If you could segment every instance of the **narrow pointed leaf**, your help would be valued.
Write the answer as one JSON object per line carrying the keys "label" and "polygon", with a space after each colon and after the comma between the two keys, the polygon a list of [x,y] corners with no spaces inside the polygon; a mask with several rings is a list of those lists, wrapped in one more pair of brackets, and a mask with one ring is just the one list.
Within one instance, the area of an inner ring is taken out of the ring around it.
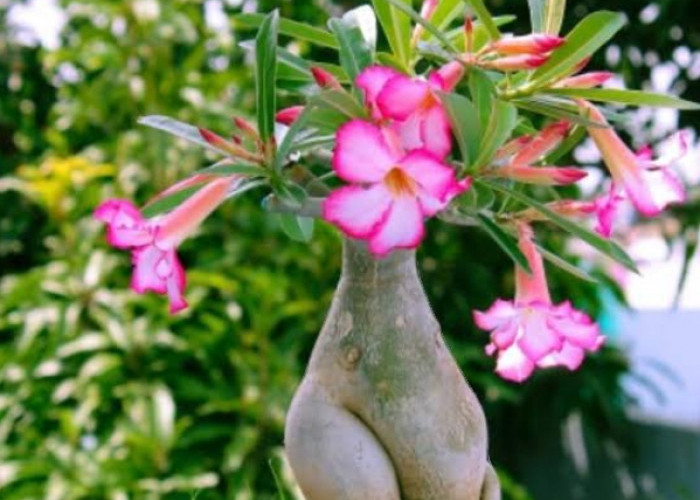
{"label": "narrow pointed leaf", "polygon": [[158,115],[149,115],[138,119],[139,124],[143,125],[163,131],[193,143],[220,154],[228,155],[229,153],[214,146],[204,140],[199,131],[198,127],[180,121],[166,116]]}
{"label": "narrow pointed leaf", "polygon": [[475,160],[478,153],[480,132],[480,126],[476,110],[472,102],[467,98],[459,94],[452,93],[448,94],[442,94],[441,97],[451,123],[453,132],[457,140],[458,145],[462,154],[463,164],[467,167]]}
{"label": "narrow pointed leaf", "polygon": [[339,44],[340,60],[341,65],[347,74],[351,82],[354,82],[358,75],[368,66],[372,64],[372,53],[371,49],[365,40],[359,27],[347,23],[339,19],[331,19],[329,22],[329,27],[334,34]]}
{"label": "narrow pointed leaf", "polygon": [[[411,24],[409,16],[387,0],[372,0],[373,5],[378,19],[381,24],[385,34],[393,53],[404,68],[408,68],[410,61],[410,52]],[[410,7],[412,1],[408,0],[399,0],[405,5]]]}
{"label": "narrow pointed leaf", "polygon": [[482,128],[482,139],[479,148],[479,155],[472,165],[473,169],[479,169],[485,167],[490,163],[499,147],[502,146],[511,135],[513,130],[517,124],[517,119],[518,115],[516,107],[509,103],[494,99],[492,111],[489,116],[486,126]]}
{"label": "narrow pointed leaf", "polygon": [[527,272],[531,272],[529,264],[526,258],[520,249],[517,244],[517,240],[507,233],[491,219],[483,214],[477,214],[477,219],[481,228],[488,234],[515,263],[521,267]]}
{"label": "narrow pointed leaf", "polygon": [[[321,46],[333,49],[338,49],[338,45],[336,40],[330,32],[317,28],[309,24],[299,22],[284,18],[279,18],[279,33],[285,35]],[[236,15],[232,17],[235,27],[240,28],[259,28],[263,23],[266,17],[265,15],[257,13],[245,13]]]}
{"label": "narrow pointed leaf", "polygon": [[314,227],[314,219],[312,218],[299,216],[287,213],[280,213],[282,214],[277,214],[281,229],[293,240],[301,242],[306,242],[310,241],[313,235]]}
{"label": "narrow pointed leaf", "polygon": [[584,271],[561,257],[539,245],[536,245],[539,251],[547,261],[564,271],[582,280],[593,283],[599,283],[599,280]]}
{"label": "narrow pointed leaf", "polygon": [[258,127],[261,138],[265,142],[274,136],[276,105],[276,78],[278,33],[279,15],[277,9],[267,16],[261,25],[256,40],[256,72],[256,92]]}
{"label": "narrow pointed leaf", "polygon": [[700,110],[700,104],[679,98],[672,95],[654,93],[636,90],[591,88],[591,89],[562,88],[560,89],[550,89],[546,91],[550,94],[587,99],[593,101],[614,103],[638,106],[673,108],[687,110]]}
{"label": "narrow pointed leaf", "polygon": [[494,190],[502,193],[528,206],[533,208],[548,218],[549,221],[558,226],[565,231],[577,237],[602,253],[623,265],[628,269],[638,273],[637,266],[630,256],[618,245],[612,241],[603,238],[591,231],[575,223],[551,210],[543,204],[517,191],[491,181],[478,180],[477,183],[487,186]]}
{"label": "narrow pointed leaf", "polygon": [[560,33],[566,9],[566,0],[546,0],[546,6],[545,15],[544,32],[553,35],[557,35]]}
{"label": "narrow pointed leaf", "polygon": [[626,23],[624,14],[607,11],[600,11],[589,15],[585,18],[566,36],[565,43],[554,51],[547,62],[538,68],[534,73],[528,86],[536,88],[549,83],[569,73],[582,61],[593,54],[612,38]]}
{"label": "narrow pointed leaf", "polygon": [[431,23],[427,21],[417,12],[401,0],[386,0],[399,10],[403,12],[411,19],[418,24],[420,24],[424,29],[430,33],[449,51],[454,54],[458,54],[457,49],[448,37]]}

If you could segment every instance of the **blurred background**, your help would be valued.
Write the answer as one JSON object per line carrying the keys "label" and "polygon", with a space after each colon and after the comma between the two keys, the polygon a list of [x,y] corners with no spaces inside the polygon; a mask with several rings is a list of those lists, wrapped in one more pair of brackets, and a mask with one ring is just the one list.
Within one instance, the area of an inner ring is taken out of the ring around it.
{"label": "blurred background", "polygon": [[[190,309],[171,318],[164,297],[138,296],[129,290],[129,255],[106,248],[103,229],[90,215],[96,204],[110,196],[126,197],[141,202],[213,158],[166,135],[135,125],[139,115],[163,114],[225,133],[233,113],[249,117],[255,104],[250,56],[238,45],[256,34],[236,27],[231,15],[280,8],[284,16],[316,25],[361,2],[234,0],[0,0],[0,500],[231,500],[301,498],[281,457],[284,416],[329,304],[339,272],[340,236],[320,223],[310,245],[290,242],[259,207],[261,193],[252,193],[221,208],[181,250],[188,271]],[[512,265],[484,233],[430,223],[430,236],[419,252],[424,284],[454,355],[485,406],[491,433],[491,457],[499,471],[507,500],[592,499],[700,500],[700,259],[697,255],[700,195],[695,188],[689,203],[652,222],[633,219],[617,236],[640,262],[642,275],[628,275],[551,233],[547,244],[581,262],[601,282],[595,286],[550,268],[554,299],[568,298],[600,320],[610,341],[576,373],[545,371],[520,387],[502,381],[493,374],[493,361],[482,353],[488,336],[473,327],[470,312],[512,292]],[[643,87],[700,101],[700,21],[696,0],[570,0],[565,32],[592,9],[624,10],[631,24],[589,66],[618,73],[613,86]],[[694,147],[679,167],[689,185],[700,181],[697,135],[700,114],[630,109],[626,138],[635,145],[666,143],[674,130],[688,129]],[[523,35],[529,28],[527,1],[491,0],[493,12],[518,15],[510,30]],[[595,149],[585,144],[576,151],[575,160],[590,167],[592,181],[581,189],[593,191],[604,176]],[[288,49],[313,60],[328,60],[334,53],[294,42]],[[293,92],[282,95],[280,106],[299,103]]]}

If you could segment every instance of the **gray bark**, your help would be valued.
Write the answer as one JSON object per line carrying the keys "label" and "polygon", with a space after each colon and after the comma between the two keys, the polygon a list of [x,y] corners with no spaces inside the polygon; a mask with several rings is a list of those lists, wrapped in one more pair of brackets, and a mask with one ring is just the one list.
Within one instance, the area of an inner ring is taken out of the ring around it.
{"label": "gray bark", "polygon": [[481,406],[446,347],[437,321],[432,313],[417,273],[414,251],[398,251],[381,260],[371,258],[363,242],[347,240],[344,244],[342,274],[330,311],[315,346],[304,378],[291,406],[286,422],[285,445],[289,461],[299,484],[308,500],[499,500],[500,492],[497,478],[487,459],[487,435],[485,418]]}

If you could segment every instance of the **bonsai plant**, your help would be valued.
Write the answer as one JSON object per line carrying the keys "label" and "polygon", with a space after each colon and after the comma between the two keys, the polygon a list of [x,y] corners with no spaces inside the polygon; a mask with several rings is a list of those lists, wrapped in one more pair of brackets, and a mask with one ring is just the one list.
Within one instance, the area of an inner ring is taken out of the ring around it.
{"label": "bonsai plant", "polygon": [[[237,117],[232,138],[162,116],[147,116],[140,121],[224,155],[222,160],[172,186],[140,209],[125,199],[106,200],[94,213],[106,225],[110,244],[132,251],[134,291],[167,294],[173,314],[186,307],[185,273],[175,250],[222,202],[249,191],[263,194],[263,206],[293,240],[309,240],[316,218],[337,226],[344,236],[342,275],[332,305],[287,418],[285,446],[296,479],[309,500],[343,499],[468,500],[500,498],[498,479],[488,460],[486,424],[482,409],[446,347],[420,283],[414,255],[425,233],[424,220],[435,216],[446,223],[478,228],[489,234],[512,259],[517,272],[514,300],[497,299],[489,310],[473,312],[477,326],[492,333],[485,354],[495,357],[497,374],[517,384],[525,381],[535,370],[559,367],[575,371],[605,341],[593,319],[568,302],[554,303],[547,287],[544,259],[583,279],[593,279],[537,242],[536,227],[547,223],[581,240],[632,271],[635,262],[611,238],[618,207],[629,202],[644,216],[656,216],[670,204],[685,201],[684,185],[670,167],[674,158],[653,159],[650,148],[634,154],[613,131],[619,115],[591,102],[696,108],[695,104],[674,97],[637,91],[598,88],[613,75],[584,69],[590,57],[626,24],[623,15],[604,11],[590,14],[563,38],[559,34],[566,2],[531,0],[532,34],[503,35],[501,29],[513,18],[492,16],[480,0],[426,0],[418,14],[406,0],[376,0],[328,22],[328,30],[269,15],[243,14],[238,21],[259,27],[254,44],[258,126]],[[556,164],[588,135],[595,142],[610,172],[609,188],[590,199],[562,196],[555,187],[575,184],[587,175],[581,168]],[[338,51],[338,65],[305,61],[279,43],[280,34]],[[275,99],[279,90],[299,97],[299,105],[278,110]],[[377,50],[377,24],[382,26],[388,50]],[[678,156],[685,150],[685,139],[679,135]]]}

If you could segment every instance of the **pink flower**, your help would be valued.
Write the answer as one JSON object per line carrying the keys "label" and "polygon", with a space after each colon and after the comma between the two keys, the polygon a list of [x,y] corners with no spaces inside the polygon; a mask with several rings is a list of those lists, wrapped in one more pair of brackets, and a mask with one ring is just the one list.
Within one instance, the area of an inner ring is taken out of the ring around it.
{"label": "pink flower", "polygon": [[520,54],[544,54],[562,45],[565,41],[565,39],[557,36],[545,34],[530,34],[532,35],[509,37],[503,37],[491,44],[492,49],[501,54],[509,55]]}
{"label": "pink flower", "polygon": [[497,300],[486,312],[475,311],[474,318],[478,327],[491,332],[491,343],[485,348],[488,355],[497,355],[496,372],[505,379],[517,382],[525,381],[537,367],[543,368],[563,365],[570,370],[576,370],[584,360],[585,351],[597,351],[604,341],[597,325],[585,314],[574,309],[568,301],[556,306],[552,303],[546,281],[542,257],[535,247],[531,228],[523,223],[519,227],[519,247],[526,257],[531,269],[531,275],[516,265],[516,296],[514,301]]}
{"label": "pink flower", "polygon": [[602,236],[606,238],[610,238],[612,234],[614,221],[618,211],[620,203],[626,199],[619,192],[612,183],[607,193],[589,201],[569,200],[564,200],[556,202],[550,205],[550,208],[563,215],[568,216],[595,215],[597,220],[594,230]]}
{"label": "pink flower", "polygon": [[374,120],[380,122],[391,120],[391,125],[399,135],[404,148],[408,150],[419,149],[426,149],[439,158],[444,158],[451,152],[451,128],[449,119],[436,92],[441,91],[448,92],[456,86],[464,73],[464,66],[459,62],[452,62],[432,73],[427,80],[412,78],[382,66],[372,66],[359,75],[356,82],[357,86],[363,90],[366,104]]}
{"label": "pink flower", "polygon": [[541,159],[560,144],[568,132],[570,125],[566,122],[557,122],[544,129],[536,136],[521,136],[507,143],[497,152],[494,162],[497,168],[489,172],[489,174],[510,179],[525,183],[543,185],[566,185],[574,183],[586,177],[587,173],[580,169],[572,167],[540,166],[532,166],[531,164]]}
{"label": "pink flower", "polygon": [[[677,157],[666,160],[653,160],[648,147],[637,154],[632,152],[610,126],[598,108],[583,99],[577,102],[588,119],[606,125],[606,127],[589,127],[588,132],[596,144],[612,176],[614,185],[622,188],[629,197],[636,209],[643,215],[649,217],[658,215],[670,204],[683,202],[687,199],[681,180],[667,167],[667,162],[675,161]],[[681,155],[685,153],[687,146],[681,133]]]}
{"label": "pink flower", "polygon": [[230,177],[220,177],[212,181],[167,215],[145,220],[137,207],[127,200],[113,199],[104,202],[94,211],[94,216],[107,224],[107,242],[117,248],[131,249],[132,254],[133,272],[131,286],[138,294],[151,291],[169,296],[171,313],[175,313],[188,306],[183,294],[186,283],[184,270],[175,251],[176,247],[224,200],[234,178]]}
{"label": "pink flower", "polygon": [[370,251],[377,256],[383,256],[396,248],[416,248],[424,236],[424,218],[432,216],[447,205],[451,198],[468,188],[467,182],[457,182],[453,169],[443,163],[427,150],[421,149],[405,153],[394,131],[356,119],[345,124],[338,130],[332,164],[340,179],[353,184],[333,191],[323,204],[323,218],[336,225],[345,233],[354,238],[368,240]]}

